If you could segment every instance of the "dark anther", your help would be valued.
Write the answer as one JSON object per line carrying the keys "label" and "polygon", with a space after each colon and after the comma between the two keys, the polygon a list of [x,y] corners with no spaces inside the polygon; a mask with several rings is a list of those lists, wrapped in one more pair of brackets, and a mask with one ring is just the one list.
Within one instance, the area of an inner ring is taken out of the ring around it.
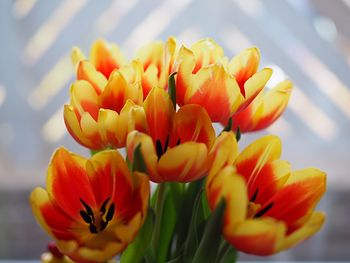
{"label": "dark anther", "polygon": [[100,209],[100,211],[103,215],[106,211],[106,206],[110,199],[110,197],[108,197],[103,203]]}
{"label": "dark anther", "polygon": [[103,231],[106,227],[108,223],[109,222],[107,222],[103,220],[102,220],[100,224],[100,231]]}
{"label": "dark anther", "polygon": [[89,227],[90,232],[94,234],[97,234],[98,232],[95,225],[94,224],[90,224]]}
{"label": "dark anther", "polygon": [[93,212],[89,205],[87,205],[81,198],[80,201],[83,205],[88,215],[93,216]]}
{"label": "dark anther", "polygon": [[81,216],[85,222],[89,224],[92,223],[92,219],[90,215],[88,215],[86,211],[82,210],[81,209],[80,214]]}
{"label": "dark anther", "polygon": [[156,150],[158,158],[158,159],[162,156],[163,152],[162,146],[160,140],[157,140],[156,143]]}
{"label": "dark anther", "polygon": [[179,138],[176,144],[176,146],[180,145],[181,141],[181,139]]}
{"label": "dark anther", "polygon": [[108,210],[106,217],[106,221],[108,222],[112,220],[114,214],[115,208],[115,206],[113,202]]}
{"label": "dark anther", "polygon": [[273,202],[269,204],[264,208],[262,209],[253,217],[256,218],[260,217],[269,211],[272,207],[274,203]]}
{"label": "dark anther", "polygon": [[256,199],[259,191],[259,189],[257,188],[252,197],[250,201],[251,202],[255,202]]}
{"label": "dark anther", "polygon": [[166,152],[166,151],[168,147],[169,141],[169,137],[171,136],[168,135],[165,142],[164,149],[163,153]]}

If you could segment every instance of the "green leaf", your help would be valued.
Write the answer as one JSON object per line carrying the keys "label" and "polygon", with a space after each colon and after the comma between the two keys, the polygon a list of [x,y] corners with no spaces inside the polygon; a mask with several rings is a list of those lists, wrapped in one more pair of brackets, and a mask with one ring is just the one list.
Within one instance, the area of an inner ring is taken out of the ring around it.
{"label": "green leaf", "polygon": [[141,150],[141,144],[138,144],[134,151],[132,167],[132,171],[134,172],[136,171],[144,173],[147,173],[147,168],[145,163],[143,157]]}
{"label": "green leaf", "polygon": [[169,95],[174,107],[175,110],[176,108],[176,91],[175,76],[177,73],[178,72],[174,72],[169,76],[168,83],[168,91]]}
{"label": "green leaf", "polygon": [[130,244],[129,244],[127,248],[123,253],[120,260],[121,263],[139,263],[143,261],[143,258],[149,248],[155,221],[155,215],[153,210],[149,208],[148,213],[146,219],[144,223],[134,241]]}
{"label": "green leaf", "polygon": [[201,237],[202,237],[205,224],[205,219],[204,210],[202,204],[202,197],[203,189],[201,189],[198,193],[193,207],[193,211],[191,220],[188,232],[188,235],[185,243],[184,254],[184,261],[182,262],[191,262],[192,259],[200,243]]}
{"label": "green leaf", "polygon": [[176,232],[176,238],[175,254],[179,254],[183,250],[185,242],[188,236],[190,223],[193,216],[194,206],[198,193],[202,188],[204,180],[205,179],[201,179],[194,182],[187,184],[184,190],[180,210],[178,211],[177,220],[178,222]]}
{"label": "green leaf", "polygon": [[238,254],[236,249],[230,244],[225,240],[223,239],[221,243],[221,244],[218,256],[216,261],[214,262],[217,263],[233,263],[237,261],[237,258]]}
{"label": "green leaf", "polygon": [[172,238],[176,224],[176,211],[174,201],[171,194],[169,189],[166,189],[165,194],[165,199],[163,203],[162,213],[160,217],[155,220],[160,220],[159,223],[160,224],[159,228],[159,232],[157,233],[156,240],[154,248],[153,255],[156,263],[162,263],[166,262],[171,243]]}
{"label": "green leaf", "polygon": [[202,239],[196,252],[192,263],[215,262],[219,250],[221,238],[222,224],[225,206],[225,202],[223,198],[219,204],[216,208],[213,213],[208,219],[204,232]]}

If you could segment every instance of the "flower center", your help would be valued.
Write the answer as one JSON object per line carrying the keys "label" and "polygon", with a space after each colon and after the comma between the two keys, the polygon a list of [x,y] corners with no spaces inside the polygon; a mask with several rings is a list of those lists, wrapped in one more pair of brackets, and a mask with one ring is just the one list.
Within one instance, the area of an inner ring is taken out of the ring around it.
{"label": "flower center", "polygon": [[[158,161],[162,155],[167,151],[169,144],[170,135],[169,134],[166,138],[166,140],[164,144],[164,148],[160,140],[156,140],[156,152],[158,157]],[[176,144],[176,146],[180,144],[181,143],[181,139],[179,138]]]}
{"label": "flower center", "polygon": [[110,199],[110,197],[108,197],[103,203],[100,208],[99,210],[94,212],[89,205],[87,205],[81,198],[80,201],[86,210],[80,210],[80,214],[84,221],[88,224],[89,224],[89,229],[91,233],[96,234],[104,230],[112,219],[114,215],[115,207],[114,203],[111,204],[107,210],[107,205]]}
{"label": "flower center", "polygon": [[255,202],[257,198],[259,191],[259,189],[257,188],[250,200],[249,204],[248,205],[248,211],[247,216],[250,218],[258,218],[264,215],[265,214],[273,207],[274,203],[272,202],[268,204],[263,206],[260,204]]}

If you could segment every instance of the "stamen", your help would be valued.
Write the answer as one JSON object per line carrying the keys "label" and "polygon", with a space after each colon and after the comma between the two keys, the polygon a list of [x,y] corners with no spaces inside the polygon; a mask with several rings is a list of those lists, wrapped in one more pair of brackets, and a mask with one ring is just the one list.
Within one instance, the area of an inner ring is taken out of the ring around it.
{"label": "stamen", "polygon": [[98,232],[95,225],[94,224],[90,224],[89,227],[90,232],[94,234],[97,234]]}
{"label": "stamen", "polygon": [[106,219],[107,223],[112,220],[112,219],[114,215],[115,207],[114,203],[112,203],[112,204],[108,210],[106,217]]}
{"label": "stamen", "polygon": [[177,147],[181,142],[181,139],[179,138],[176,144]]}
{"label": "stamen", "polygon": [[250,201],[251,202],[255,202],[256,199],[259,191],[259,189],[257,188],[252,197]]}
{"label": "stamen", "polygon": [[100,209],[100,211],[103,215],[106,211],[106,206],[110,199],[110,197],[108,197],[103,203]]}
{"label": "stamen", "polygon": [[90,215],[89,215],[83,210],[81,210],[80,213],[81,216],[85,222],[89,224],[92,223],[92,219]]}
{"label": "stamen", "polygon": [[163,153],[166,152],[166,151],[168,147],[169,141],[169,137],[171,136],[168,135],[165,142],[164,149]]}
{"label": "stamen", "polygon": [[254,218],[258,218],[262,216],[269,211],[272,207],[274,203],[272,201],[271,203],[266,206],[266,207],[262,209],[256,214],[255,214]]}
{"label": "stamen", "polygon": [[93,216],[93,212],[89,205],[88,205],[83,201],[84,200],[80,198],[80,202],[82,203],[84,207],[87,212],[88,215]]}
{"label": "stamen", "polygon": [[157,140],[156,143],[156,150],[158,158],[158,159],[162,156],[163,152],[162,146],[160,140]]}

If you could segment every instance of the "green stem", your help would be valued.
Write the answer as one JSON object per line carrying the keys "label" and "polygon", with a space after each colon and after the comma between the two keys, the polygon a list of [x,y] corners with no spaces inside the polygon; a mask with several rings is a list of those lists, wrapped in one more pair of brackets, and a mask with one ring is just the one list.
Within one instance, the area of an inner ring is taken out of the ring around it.
{"label": "green stem", "polygon": [[159,246],[161,223],[161,222],[163,211],[165,196],[166,184],[164,183],[160,183],[159,185],[156,202],[155,205],[155,213],[156,215],[155,220],[155,224],[152,239],[152,253],[154,257],[156,255],[157,249]]}

